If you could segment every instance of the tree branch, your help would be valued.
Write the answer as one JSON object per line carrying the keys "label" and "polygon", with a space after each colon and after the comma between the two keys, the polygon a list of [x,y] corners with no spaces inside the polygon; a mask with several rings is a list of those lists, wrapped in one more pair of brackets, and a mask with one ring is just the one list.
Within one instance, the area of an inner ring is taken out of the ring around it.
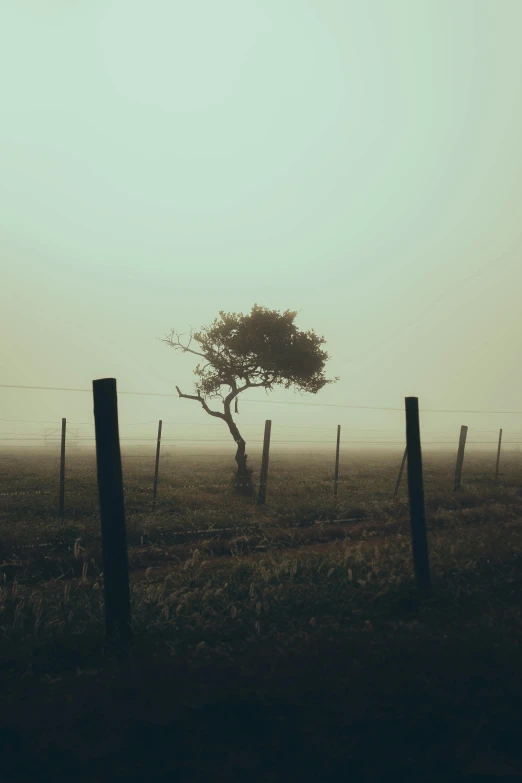
{"label": "tree branch", "polygon": [[[166,343],[172,347],[177,348],[181,348],[183,352],[189,352],[193,354],[209,360],[208,355],[195,351],[189,348],[190,344],[192,340],[192,333],[188,345],[188,346],[183,346],[179,341],[179,336],[181,335],[177,335],[173,329],[170,336],[166,335],[166,338],[161,340],[161,341]],[[173,342],[172,335],[176,335],[177,341],[178,342]],[[208,362],[211,363],[211,361]]]}
{"label": "tree branch", "polygon": [[177,391],[180,398],[192,399],[201,403],[205,411],[209,414],[213,416],[225,419],[225,415],[220,412],[212,411],[207,405],[205,401],[200,394],[196,395],[198,396],[192,395],[183,394],[180,390],[178,386],[176,386]]}
{"label": "tree branch", "polygon": [[238,388],[234,381],[233,390],[224,400],[225,406],[230,406],[230,404],[237,395],[243,391],[248,388],[265,386],[265,383],[252,383],[247,379],[246,385],[239,387]]}

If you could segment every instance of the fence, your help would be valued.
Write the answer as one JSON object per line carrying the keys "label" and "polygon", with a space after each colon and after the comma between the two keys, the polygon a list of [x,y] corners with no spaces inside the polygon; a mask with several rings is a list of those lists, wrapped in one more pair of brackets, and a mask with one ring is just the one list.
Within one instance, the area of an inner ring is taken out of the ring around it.
{"label": "fence", "polygon": [[[330,452],[335,465],[332,486],[334,499],[338,497],[338,485],[344,482],[339,477],[341,461],[341,444],[351,448],[369,447],[405,447],[394,488],[390,487],[390,497],[395,498],[398,493],[407,459],[405,440],[386,440],[371,437],[363,439],[348,437],[344,445],[341,439],[342,426],[338,424],[330,439],[320,440],[290,439],[271,439],[272,430],[288,428],[301,429],[294,425],[275,425],[269,418],[265,423],[263,438],[247,438],[247,445],[263,444],[257,502],[260,506],[265,502],[269,485],[269,475],[268,471],[269,451],[272,445],[301,444],[308,447],[313,445],[330,446]],[[170,447],[182,444],[207,444],[214,448],[216,443],[229,444],[230,448],[225,452],[212,452],[192,453],[185,451],[183,455],[213,457],[233,456],[234,445],[232,439],[186,438],[164,437],[164,422],[161,418],[157,423],[157,435],[143,438],[119,437],[119,441],[155,445],[154,477],[151,501],[152,512],[156,510],[158,498],[158,483],[161,461],[170,458],[171,454],[165,451],[167,443]],[[496,462],[492,462],[492,476],[497,484],[500,480],[501,444],[507,453],[506,445],[519,446],[518,440],[502,440],[502,428],[497,438],[486,440],[468,440],[469,427],[462,425],[458,437],[433,440],[423,440],[423,445],[445,446],[454,445],[457,451],[453,490],[457,491],[461,489],[466,444],[473,446],[490,444],[495,446]],[[54,437],[54,444],[61,463],[56,477],[59,484],[59,497],[58,514],[63,517],[65,508],[65,477],[66,455],[69,451],[68,432],[68,421],[63,417],[60,438]],[[95,445],[95,436],[79,436],[75,432],[73,452],[79,454],[75,444],[79,441]],[[153,454],[121,454],[120,459],[153,459]],[[40,438],[10,439],[11,444],[30,442],[41,442]],[[294,451],[285,450],[284,455],[305,454],[304,450]],[[48,452],[50,438],[48,434],[43,442]],[[9,455],[0,455],[0,459],[9,459]]]}
{"label": "fence", "polygon": [[[118,418],[116,379],[93,380],[94,415],[97,473],[102,539],[106,636],[110,643],[129,643],[132,638],[130,610],[125,518]],[[431,595],[431,584],[424,504],[424,488],[418,398],[408,396],[405,400],[406,436],[405,448],[393,497],[397,494],[404,467],[407,462],[407,474],[412,542],[412,553],[417,585],[424,596]],[[268,419],[265,424],[258,505],[264,504],[268,485],[268,470],[272,420]],[[59,512],[63,516],[65,496],[65,467],[67,420],[62,418],[60,443]],[[460,490],[468,426],[461,425],[455,472],[454,491]],[[161,448],[163,420],[159,420],[156,439],[156,447],[156,454],[152,506],[155,511]],[[336,498],[339,472],[341,425],[337,425],[333,493]],[[499,433],[494,479],[498,481],[503,429]],[[393,407],[381,410],[401,410]]]}

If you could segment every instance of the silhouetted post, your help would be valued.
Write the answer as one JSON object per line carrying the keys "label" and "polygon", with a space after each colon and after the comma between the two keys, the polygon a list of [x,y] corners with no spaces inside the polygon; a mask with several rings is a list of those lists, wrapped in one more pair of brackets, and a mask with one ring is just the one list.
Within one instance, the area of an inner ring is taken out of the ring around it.
{"label": "silhouetted post", "polygon": [[336,499],[337,495],[338,476],[339,468],[339,459],[340,441],[340,437],[341,425],[338,425],[337,430],[336,456],[335,466],[334,485],[334,496]]}
{"label": "silhouetted post", "polygon": [[59,508],[59,513],[62,518],[64,514],[64,492],[65,470],[65,455],[66,433],[66,419],[62,417],[61,442],[60,473],[60,485]]}
{"label": "silhouetted post", "polygon": [[498,482],[499,469],[499,465],[501,446],[502,433],[502,429],[500,429],[499,435],[498,448],[496,464],[495,482]]}
{"label": "silhouetted post", "polygon": [[132,638],[127,550],[122,472],[118,423],[116,380],[112,378],[93,380],[93,387],[97,472],[101,523],[104,588],[105,622],[107,641],[129,643]]}
{"label": "silhouetted post", "polygon": [[418,398],[414,397],[405,397],[406,413],[407,468],[413,557],[415,571],[418,586],[427,597],[431,592],[431,583],[426,528],[423,481],[418,402]]}
{"label": "silhouetted post", "polygon": [[464,453],[467,433],[468,427],[464,425],[461,426],[460,434],[458,451],[456,467],[454,487],[454,491],[460,490],[461,486],[461,476],[464,457]]}
{"label": "silhouetted post", "polygon": [[393,497],[395,498],[397,494],[400,484],[403,472],[404,467],[407,457],[407,448],[406,446],[404,453],[400,469],[398,476]]}
{"label": "silhouetted post", "polygon": [[160,454],[161,438],[162,424],[162,420],[159,420],[156,456],[154,481],[152,510],[154,513],[156,502],[157,488],[158,478],[159,462]]}
{"label": "silhouetted post", "polygon": [[271,426],[271,420],[266,420],[265,423],[264,438],[261,469],[259,493],[258,496],[258,504],[264,504],[265,502],[267,485],[268,467]]}

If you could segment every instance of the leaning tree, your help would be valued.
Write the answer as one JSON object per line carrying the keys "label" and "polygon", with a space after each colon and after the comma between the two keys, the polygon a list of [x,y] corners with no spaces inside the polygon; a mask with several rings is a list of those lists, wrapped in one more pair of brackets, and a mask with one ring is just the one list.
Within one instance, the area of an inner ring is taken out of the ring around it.
{"label": "leaning tree", "polygon": [[[237,466],[234,482],[237,493],[249,496],[253,494],[252,471],[247,465],[246,443],[232,417],[231,406],[234,400],[237,413],[237,395],[249,388],[264,387],[267,392],[277,385],[315,394],[327,384],[336,382],[339,378],[327,380],[322,372],[329,355],[319,347],[326,341],[312,331],[300,332],[293,323],[298,311],[286,311],[282,314],[254,304],[250,315],[219,312],[220,317],[209,327],[204,327],[197,333],[190,332],[188,344],[184,345],[179,341],[183,335],[172,330],[162,341],[174,348],[201,357],[206,363],[196,365],[194,373],[199,379],[195,384],[196,395],[185,394],[176,386],[179,397],[198,401],[209,415],[224,420],[237,446],[235,458]],[[207,399],[218,397],[223,401],[223,412],[209,409]],[[193,339],[198,343],[200,351],[190,347]],[[221,391],[222,386],[228,387],[230,391],[225,397]]]}

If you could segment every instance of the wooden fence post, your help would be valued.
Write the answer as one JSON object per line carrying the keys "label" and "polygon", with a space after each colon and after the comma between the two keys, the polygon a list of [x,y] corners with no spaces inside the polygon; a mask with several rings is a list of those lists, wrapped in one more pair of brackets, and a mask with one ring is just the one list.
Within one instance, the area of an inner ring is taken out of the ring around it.
{"label": "wooden fence post", "polygon": [[64,505],[65,473],[65,456],[66,434],[66,418],[62,418],[61,439],[60,473],[60,485],[59,508],[60,517],[64,517]]}
{"label": "wooden fence post", "polygon": [[408,396],[405,400],[406,408],[406,420],[407,462],[408,484],[413,557],[417,583],[425,596],[429,596],[431,592],[431,583],[426,528],[422,462],[418,402],[418,398]]}
{"label": "wooden fence post", "polygon": [[260,483],[258,497],[258,506],[265,503],[267,484],[268,470],[271,424],[271,420],[266,420],[265,423],[264,437],[261,469],[260,478]]}
{"label": "wooden fence post", "polygon": [[338,497],[337,496],[338,475],[339,471],[339,461],[340,439],[341,425],[338,425],[337,430],[336,456],[335,466],[334,485],[334,498]]}
{"label": "wooden fence post", "polygon": [[118,424],[116,379],[111,378],[93,380],[93,390],[96,448],[97,470],[101,525],[106,638],[110,642],[130,643],[133,635],[131,623],[129,582],[124,503],[122,472]]}
{"label": "wooden fence post", "polygon": [[498,480],[499,470],[499,465],[501,446],[502,433],[502,429],[500,429],[498,445],[498,450],[497,455],[496,466],[495,481],[497,484]]}
{"label": "wooden fence post", "polygon": [[155,465],[155,471],[153,493],[153,498],[152,511],[155,512],[157,490],[158,476],[159,464],[160,452],[161,440],[162,424],[162,420],[159,420],[157,440],[156,460]]}
{"label": "wooden fence post", "polygon": [[397,480],[393,497],[395,498],[397,494],[400,484],[403,472],[404,467],[407,457],[407,448],[406,446],[404,453],[400,469]]}
{"label": "wooden fence post", "polygon": [[460,490],[461,486],[461,476],[464,457],[464,453],[467,433],[468,427],[462,424],[460,432],[458,452],[456,466],[455,478],[454,487],[454,491]]}

